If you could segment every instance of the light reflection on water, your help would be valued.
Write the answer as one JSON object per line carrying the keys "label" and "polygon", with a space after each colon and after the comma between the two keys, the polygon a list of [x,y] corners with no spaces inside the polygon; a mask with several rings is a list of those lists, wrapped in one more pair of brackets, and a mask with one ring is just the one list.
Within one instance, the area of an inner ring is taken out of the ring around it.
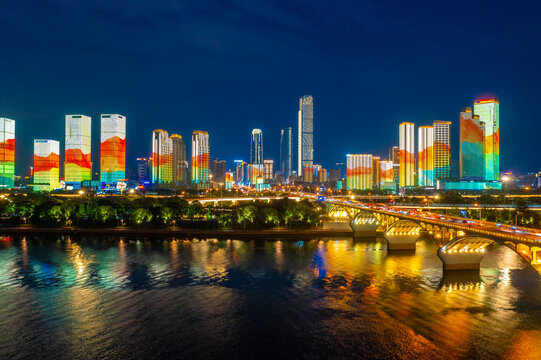
{"label": "light reflection on water", "polygon": [[488,250],[480,273],[464,272],[443,273],[433,241],[420,241],[415,252],[387,252],[384,242],[373,239],[362,240],[340,239],[301,241],[259,241],[166,239],[162,240],[99,238],[76,239],[72,238],[24,238],[0,242],[0,329],[3,339],[0,343],[0,358],[86,359],[102,357],[116,359],[167,358],[242,358],[275,357],[294,358],[387,357],[391,354],[401,358],[486,358],[541,359],[541,277],[517,255],[502,245]]}

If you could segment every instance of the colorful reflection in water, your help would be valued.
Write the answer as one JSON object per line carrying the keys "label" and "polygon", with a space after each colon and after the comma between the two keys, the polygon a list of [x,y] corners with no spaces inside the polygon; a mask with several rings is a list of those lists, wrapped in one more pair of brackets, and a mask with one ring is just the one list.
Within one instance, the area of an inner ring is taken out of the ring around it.
{"label": "colorful reflection in water", "polygon": [[488,250],[480,273],[462,272],[443,273],[434,245],[430,240],[420,242],[415,252],[387,252],[385,243],[377,239],[358,241],[350,239],[316,239],[308,241],[246,241],[207,239],[171,239],[155,240],[116,238],[60,238],[50,239],[25,237],[0,241],[0,358],[86,359],[103,357],[114,359],[167,358],[338,358],[342,357],[385,358],[474,358],[541,359],[541,277],[513,252],[500,245]]}

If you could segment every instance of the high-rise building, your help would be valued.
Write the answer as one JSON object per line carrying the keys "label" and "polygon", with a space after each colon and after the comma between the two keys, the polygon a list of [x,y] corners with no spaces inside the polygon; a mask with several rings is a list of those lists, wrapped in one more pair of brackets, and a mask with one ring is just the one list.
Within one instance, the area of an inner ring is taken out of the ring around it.
{"label": "high-rise building", "polygon": [[211,166],[210,172],[212,175],[212,181],[216,183],[224,183],[225,181],[226,167],[226,162],[227,161],[223,160],[216,159],[212,161]]}
{"label": "high-rise building", "polygon": [[320,183],[324,183],[328,181],[328,173],[326,169],[324,168],[320,168],[318,172],[318,182]]}
{"label": "high-rise building", "polygon": [[379,188],[380,176],[380,165],[379,165],[381,160],[379,156],[373,156],[372,159],[373,164],[372,165],[372,172],[373,170],[372,176],[372,180],[373,182],[372,187],[373,189],[377,189]]}
{"label": "high-rise building", "polygon": [[14,187],[15,152],[15,120],[0,117],[0,189],[9,189]]}
{"label": "high-rise building", "polygon": [[237,184],[244,184],[247,180],[246,169],[247,163],[242,160],[234,160],[235,166],[236,171],[235,180]]}
{"label": "high-rise building", "polygon": [[152,176],[151,180],[153,184],[170,184],[173,180],[173,148],[172,139],[169,137],[168,132],[160,129],[153,130],[152,141]]}
{"label": "high-rise building", "polygon": [[373,181],[372,177],[373,173],[373,169],[372,168],[373,164],[372,155],[368,154],[347,154],[347,190],[361,190],[372,189]]}
{"label": "high-rise building", "polygon": [[400,153],[399,146],[393,146],[389,151],[389,160],[393,162],[393,171],[394,181],[398,186],[399,182],[399,178],[400,160]]}
{"label": "high-rise building", "polygon": [[210,154],[209,139],[209,135],[207,131],[194,130],[192,136],[192,177],[191,175],[192,182],[198,188],[208,188],[210,184],[209,179],[209,160]]}
{"label": "high-rise building", "polygon": [[91,180],[92,176],[91,171],[91,118],[84,115],[65,115],[65,148],[64,177],[66,183],[79,183],[86,180]]}
{"label": "high-rise building", "polygon": [[433,144],[434,160],[434,180],[450,179],[451,150],[451,145],[450,140],[451,122],[447,121],[435,120],[433,123],[433,134],[434,140]]}
{"label": "high-rise building", "polygon": [[274,161],[271,159],[265,159],[264,162],[264,177],[266,182],[272,181],[274,178]]}
{"label": "high-rise building", "polygon": [[[298,174],[302,174],[305,172],[304,168],[313,165],[313,155],[314,151],[313,134],[313,99],[311,95],[305,95],[299,99],[298,124]],[[307,182],[311,182],[305,179],[303,180]]]}
{"label": "high-rise building", "polygon": [[484,162],[484,125],[480,120],[478,115],[473,115],[471,107],[468,107],[463,109],[460,115],[460,156],[459,160],[460,172],[460,178],[464,180],[475,180],[479,181],[484,179],[484,173],[485,169]]}
{"label": "high-rise building", "polygon": [[414,178],[415,174],[414,147],[414,141],[415,135],[413,123],[404,122],[399,125],[399,187],[406,187],[415,186]]}
{"label": "high-rise building", "polygon": [[293,159],[292,151],[293,153],[292,146],[292,127],[287,127],[281,130],[280,145],[280,168],[284,175],[286,180],[292,173],[292,157]]}
{"label": "high-rise building", "polygon": [[420,126],[418,129],[418,185],[423,187],[428,186],[434,186],[434,154],[433,150],[434,140],[434,128],[431,126]]}
{"label": "high-rise building", "polygon": [[137,158],[136,161],[136,172],[137,180],[142,183],[150,180],[149,163],[149,159],[145,158]]}
{"label": "high-rise building", "polygon": [[386,184],[393,183],[394,183],[393,168],[393,162],[389,160],[390,161],[386,161],[384,160],[379,162],[380,168],[380,187],[381,187]]}
{"label": "high-rise building", "polygon": [[479,120],[484,124],[484,159],[485,169],[484,174],[485,180],[493,181],[494,180],[499,180],[499,166],[500,144],[499,121],[499,99],[496,97],[489,97],[487,98],[479,98],[474,101],[474,114],[479,116]]}
{"label": "high-rise building", "polygon": [[172,159],[172,183],[175,185],[185,185],[186,183],[187,172],[186,149],[185,143],[180,135],[176,134],[172,134],[170,137],[172,149],[171,155]]}
{"label": "high-rise building", "polygon": [[34,139],[34,177],[33,182],[35,191],[50,191],[60,187],[59,178],[59,141],[39,139]]}
{"label": "high-rise building", "polygon": [[336,182],[341,180],[341,169],[339,168],[335,168],[337,169],[331,169],[330,172],[329,176],[329,180],[333,182]]}
{"label": "high-rise building", "polygon": [[114,183],[125,179],[126,136],[126,118],[118,114],[101,114],[101,149],[100,160],[101,182],[108,183]]}
{"label": "high-rise building", "polygon": [[234,173],[231,171],[227,171],[225,174],[225,188],[228,189],[228,190],[233,188],[234,180]]}
{"label": "high-rise building", "polygon": [[302,177],[304,182],[309,183],[313,183],[313,165],[305,165],[303,168]]}
{"label": "high-rise building", "polygon": [[263,137],[261,129],[253,129],[251,135],[251,139],[250,162],[253,164],[263,164]]}

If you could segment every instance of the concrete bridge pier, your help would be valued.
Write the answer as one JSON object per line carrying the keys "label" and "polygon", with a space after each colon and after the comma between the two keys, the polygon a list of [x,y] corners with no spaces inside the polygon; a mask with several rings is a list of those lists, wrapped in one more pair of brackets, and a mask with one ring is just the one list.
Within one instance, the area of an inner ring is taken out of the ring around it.
{"label": "concrete bridge pier", "polygon": [[390,226],[384,234],[384,238],[386,239],[387,243],[387,250],[416,250],[416,243],[420,236],[421,227],[417,224],[413,222],[405,220],[400,220]]}
{"label": "concrete bridge pier", "polygon": [[437,254],[443,264],[443,268],[445,271],[452,270],[480,270],[480,263],[485,253],[486,247],[491,244],[494,240],[475,236],[464,236],[452,240],[438,249]]}
{"label": "concrete bridge pier", "polygon": [[375,237],[377,229],[380,225],[380,221],[370,212],[362,210],[351,220],[350,225],[353,231],[353,237]]}

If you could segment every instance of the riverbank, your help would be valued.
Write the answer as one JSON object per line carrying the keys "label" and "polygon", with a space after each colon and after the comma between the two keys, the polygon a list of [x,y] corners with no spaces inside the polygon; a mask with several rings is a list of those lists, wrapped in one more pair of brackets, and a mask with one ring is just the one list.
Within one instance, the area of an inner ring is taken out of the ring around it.
{"label": "riverbank", "polygon": [[152,237],[195,237],[193,238],[222,237],[243,239],[248,238],[291,238],[338,237],[350,237],[354,234],[351,229],[331,229],[319,228],[301,229],[277,228],[262,230],[235,230],[213,229],[190,229],[178,228],[146,229],[124,228],[120,227],[112,228],[85,228],[69,227],[47,228],[28,226],[21,226],[19,227],[6,227],[0,228],[0,234],[21,236],[28,235],[56,235],[79,236],[129,236]]}

